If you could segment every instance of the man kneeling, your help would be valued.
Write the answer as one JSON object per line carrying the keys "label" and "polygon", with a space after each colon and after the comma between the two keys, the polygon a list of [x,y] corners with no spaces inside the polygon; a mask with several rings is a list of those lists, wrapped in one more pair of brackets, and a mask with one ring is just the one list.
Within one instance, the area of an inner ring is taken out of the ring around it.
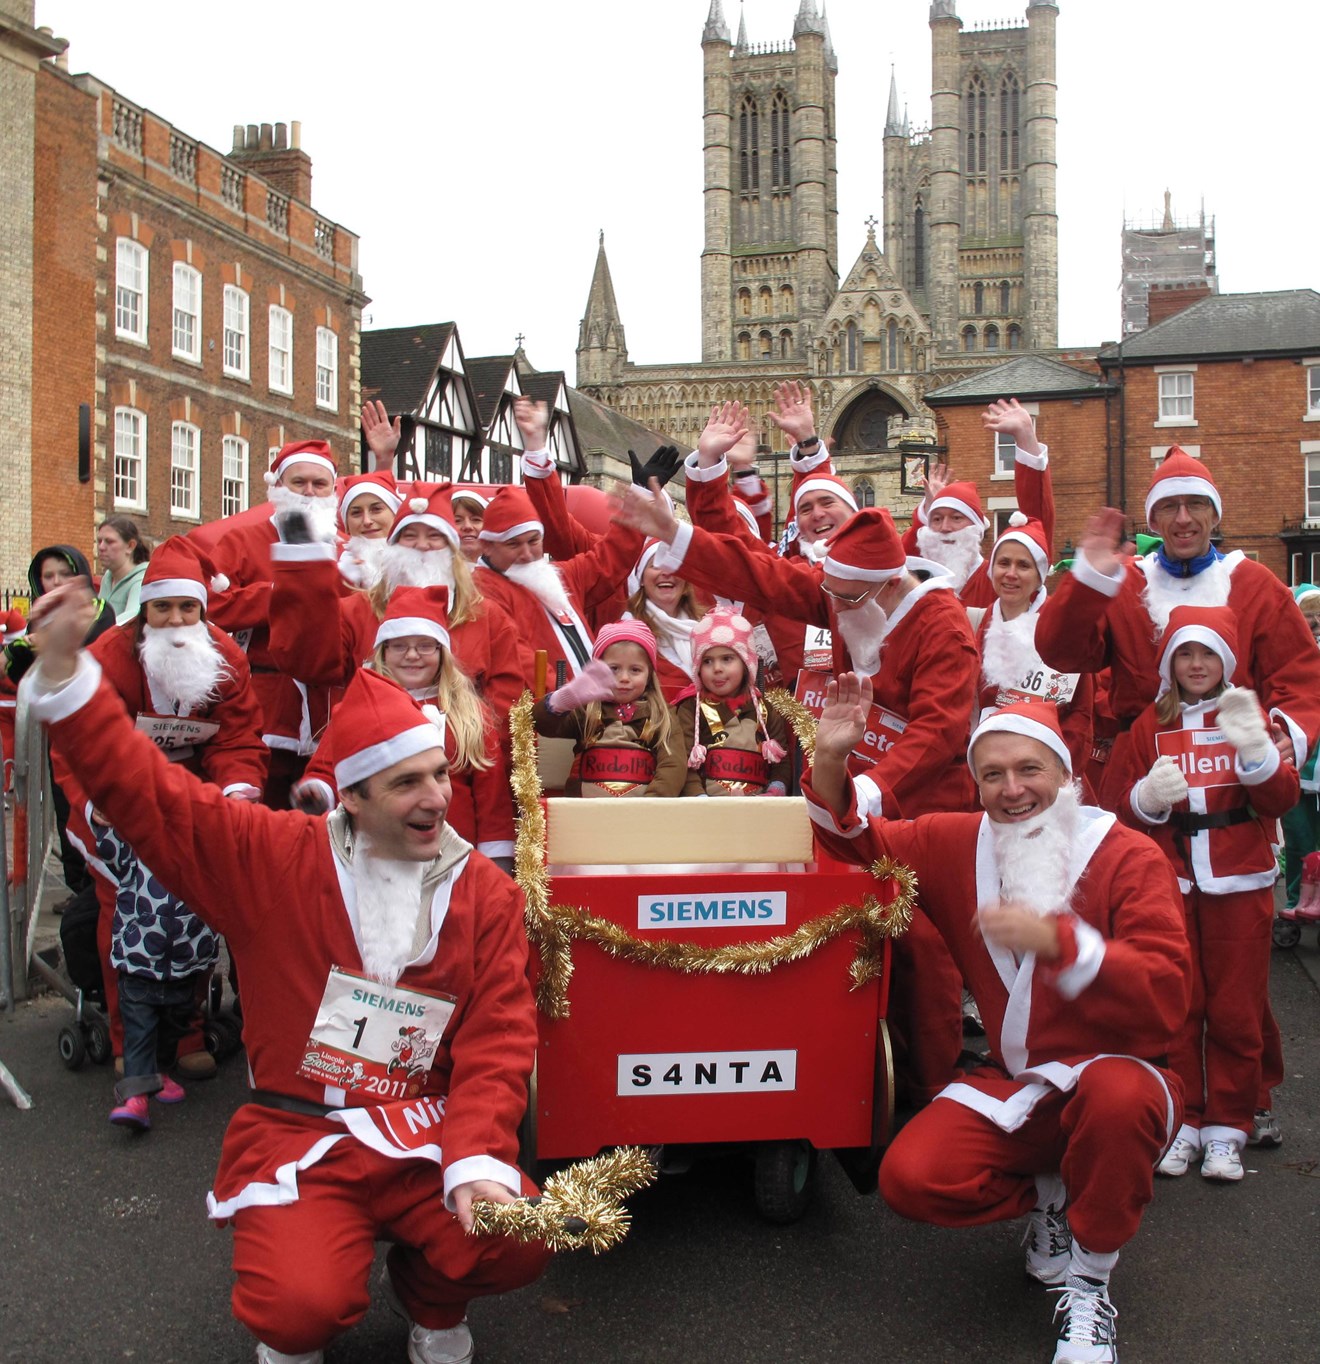
{"label": "man kneeling", "polygon": [[904,1217],[946,1226],[968,1226],[1029,1215],[1027,1273],[1062,1293],[1055,1314],[1064,1316],[1055,1364],[1117,1360],[1108,1280],[1122,1246],[1134,1235],[1153,1191],[1153,1171],[1181,1124],[1181,1089],[1161,1063],[1189,1008],[1190,962],[1177,884],[1154,844],[1101,810],[1080,805],[1054,706],[1046,702],[1011,705],[987,717],[974,731],[967,757],[986,814],[934,814],[909,822],[883,816],[893,802],[884,791],[881,816],[862,820],[845,761],[862,736],[871,690],[869,680],[849,672],[830,685],[806,792],[821,841],[832,855],[866,866],[883,855],[908,865],[917,875],[924,907],[943,935],[980,1008],[991,1050],[987,1063],[947,1088],[898,1133],[879,1170],[885,1202]]}
{"label": "man kneeling", "polygon": [[516,1288],[537,1278],[549,1257],[543,1246],[469,1235],[474,1198],[505,1202],[535,1189],[516,1167],[517,1134],[537,1037],[520,897],[512,882],[445,825],[450,786],[441,733],[400,686],[373,671],[358,671],[336,713],[335,775],[343,804],[327,817],[233,801],[167,759],[134,727],[91,656],[79,651],[93,605],[85,584],[72,583],[44,597],[31,625],[41,647],[31,706],[88,796],[166,885],[227,938],[243,984],[244,1034],[254,1090],[228,1126],[210,1203],[211,1217],[234,1224],[234,1315],[257,1336],[262,1364],[319,1364],[323,1346],[366,1314],[375,1239],[393,1242],[387,1265],[394,1293],[411,1321],[410,1364],[466,1364],[474,1355],[464,1311],[470,1298]]}

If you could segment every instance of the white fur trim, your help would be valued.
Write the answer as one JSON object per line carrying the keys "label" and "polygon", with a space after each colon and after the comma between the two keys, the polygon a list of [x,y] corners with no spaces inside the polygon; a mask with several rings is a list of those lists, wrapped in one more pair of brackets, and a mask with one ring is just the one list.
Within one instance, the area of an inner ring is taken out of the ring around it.
{"label": "white fur trim", "polygon": [[218,573],[210,579],[210,588],[217,592],[225,592],[231,585],[231,581],[228,576],[222,573]]}
{"label": "white fur trim", "polygon": [[1182,643],[1197,642],[1208,648],[1219,657],[1224,668],[1223,683],[1229,686],[1237,665],[1236,656],[1217,632],[1201,624],[1182,626],[1162,642],[1159,666],[1159,674],[1164,685],[1161,691],[1168,690],[1171,683],[1171,670],[1173,655]]}
{"label": "white fur trim", "polygon": [[727,460],[724,456],[714,465],[706,467],[701,466],[698,462],[698,453],[694,451],[685,458],[685,472],[688,482],[712,482],[728,476],[728,467]]}
{"label": "white fur trim", "polygon": [[830,453],[823,439],[819,439],[815,452],[809,455],[801,454],[799,447],[796,443],[792,446],[789,453],[790,465],[795,473],[809,473],[830,461]]}
{"label": "white fur trim", "polygon": [[336,784],[341,790],[370,777],[401,761],[432,749],[443,748],[443,737],[430,721],[423,720],[420,724],[393,736],[389,739],[363,749],[336,763],[334,770]]}
{"label": "white fur trim", "polygon": [[882,793],[877,783],[869,776],[863,775],[852,778],[852,782],[856,811],[859,818],[882,817]]}
{"label": "white fur trim", "polygon": [[447,650],[450,646],[450,634],[436,620],[425,617],[399,617],[383,620],[379,626],[374,643],[378,647],[387,641],[410,636],[424,636],[439,641]]}
{"label": "white fur trim", "polygon": [[1077,958],[1070,966],[1059,972],[1055,978],[1056,988],[1065,999],[1073,1000],[1096,979],[1105,956],[1106,948],[1105,939],[1093,926],[1078,918],[1074,918],[1073,927],[1077,945]]}
{"label": "white fur trim", "polygon": [[649,545],[643,550],[627,580],[627,589],[629,597],[633,596],[640,590],[642,576],[648,565],[652,563],[664,547],[662,543],[657,541]]}
{"label": "white fur trim", "polygon": [[958,498],[945,495],[941,495],[932,501],[928,510],[926,518],[928,524],[930,513],[942,508],[956,511],[966,516],[972,524],[980,526],[983,532],[987,529],[989,524],[981,513],[968,503]]}
{"label": "white fur trim", "polygon": [[[1013,530],[1009,530],[1001,535],[992,548],[991,561],[999,547],[1006,542],[1012,542],[1020,544],[1027,549],[1042,579],[1048,575],[1049,564],[1042,547],[1029,535]],[[1027,518],[1023,517],[1021,521],[1014,523],[1019,526],[1026,523]],[[1014,513],[1015,518],[1021,513]]]}
{"label": "white fur trim", "polygon": [[510,858],[514,856],[515,845],[512,840],[489,840],[477,842],[477,851],[490,859],[503,858]]}
{"label": "white fur trim", "polygon": [[1011,527],[1018,528],[1028,524],[1029,518],[1019,510],[1015,510],[1009,518],[1009,524]]}
{"label": "white fur trim", "polygon": [[228,1220],[238,1211],[246,1207],[288,1205],[298,1200],[297,1173],[317,1163],[332,1146],[345,1139],[347,1134],[336,1133],[321,1138],[299,1159],[278,1167],[274,1173],[274,1182],[252,1182],[240,1189],[232,1198],[222,1201],[217,1200],[213,1191],[207,1193],[208,1218],[219,1221]]}
{"label": "white fur trim", "polygon": [[[457,530],[442,517],[424,513],[425,502],[423,512],[407,516],[394,527],[390,533],[388,543],[392,545],[399,543],[399,537],[404,529],[413,524],[425,525],[440,532],[450,543],[455,550],[460,549],[460,541]],[[423,499],[412,499],[413,504]]]}
{"label": "white fur trim", "polygon": [[44,678],[40,661],[31,672],[32,683],[27,695],[32,717],[45,724],[55,723],[73,715],[90,701],[99,687],[102,671],[98,662],[84,651],[79,653],[74,674],[63,682],[52,685]]}
{"label": "white fur trim", "polygon": [[1209,498],[1214,506],[1217,517],[1222,517],[1222,503],[1219,492],[1208,477],[1189,476],[1155,479],[1145,499],[1145,510],[1150,530],[1155,531],[1152,518],[1153,508],[1159,501],[1175,497],[1202,496]]}
{"label": "white fur trim", "polygon": [[1120,591],[1126,571],[1124,565],[1120,562],[1116,576],[1107,576],[1099,572],[1089,561],[1082,550],[1078,549],[1073,560],[1072,571],[1080,583],[1110,598],[1116,597]]}
{"label": "white fur trim", "polygon": [[693,535],[693,526],[686,522],[678,522],[673,540],[658,552],[653,562],[656,568],[671,572],[676,571],[681,568],[691,543]]}
{"label": "white fur trim", "polygon": [[793,507],[795,512],[802,497],[812,492],[822,491],[837,497],[855,512],[858,510],[855,497],[849,489],[833,476],[824,476],[819,478],[808,478],[798,486],[793,498]]}
{"label": "white fur trim", "polygon": [[409,499],[409,508],[411,512],[419,515],[426,512],[429,505],[428,499],[423,497],[414,497]]}
{"label": "white fur trim", "polygon": [[1015,446],[1015,463],[1019,463],[1038,472],[1043,472],[1047,469],[1049,460],[1048,445],[1041,443],[1039,453],[1035,455],[1029,454],[1020,447]]}
{"label": "white fur trim", "polygon": [[403,500],[397,492],[391,492],[382,485],[367,482],[356,485],[345,493],[339,504],[340,519],[345,517],[348,509],[354,501],[363,496],[375,496],[396,514]]}
{"label": "white fur trim", "polygon": [[181,578],[172,578],[143,583],[139,595],[139,602],[145,602],[165,598],[176,598],[180,597],[198,600],[205,607],[208,601],[207,589],[204,583],[197,579]]}
{"label": "white fur trim", "polygon": [[470,489],[454,488],[451,493],[451,502],[464,500],[478,504],[482,509],[483,513],[488,508],[491,499],[483,497]]}
{"label": "white fur trim", "polygon": [[444,1171],[444,1200],[446,1209],[451,1212],[457,1211],[453,1199],[453,1191],[461,1185],[480,1180],[490,1180],[500,1184],[516,1197],[521,1193],[521,1178],[518,1170],[490,1156],[481,1155],[465,1157],[454,1162]]}
{"label": "white fur trim", "polygon": [[1263,784],[1276,774],[1282,762],[1278,749],[1270,742],[1266,756],[1260,763],[1253,767],[1249,768],[1243,766],[1240,755],[1235,756],[1236,773],[1243,786],[1251,786]]}
{"label": "white fur trim", "polygon": [[336,546],[330,542],[320,541],[293,543],[278,541],[270,546],[270,554],[273,562],[301,563],[328,562],[336,562],[337,558]]}
{"label": "white fur trim", "polygon": [[539,520],[531,520],[516,524],[502,532],[492,532],[483,528],[479,533],[478,538],[484,541],[494,543],[505,543],[521,535],[534,531],[544,533],[544,524]]}
{"label": "white fur trim", "polygon": [[998,711],[985,716],[977,726],[968,745],[967,756],[968,765],[975,771],[972,761],[973,748],[978,739],[990,733],[1001,732],[1011,733],[1032,739],[1048,747],[1062,762],[1068,774],[1072,775],[1071,755],[1060,735],[1048,725],[1023,715]]}
{"label": "white fur trim", "polygon": [[274,487],[278,481],[278,477],[273,471],[267,471],[263,476],[263,480],[268,487]]}
{"label": "white fur trim", "polygon": [[524,451],[521,458],[521,466],[525,477],[536,479],[546,479],[554,472],[554,463],[548,451],[544,450],[534,451]]}
{"label": "white fur trim", "polygon": [[887,582],[907,571],[907,562],[891,569],[864,569],[841,563],[828,554],[822,564],[823,572],[827,575],[853,581],[876,583]]}

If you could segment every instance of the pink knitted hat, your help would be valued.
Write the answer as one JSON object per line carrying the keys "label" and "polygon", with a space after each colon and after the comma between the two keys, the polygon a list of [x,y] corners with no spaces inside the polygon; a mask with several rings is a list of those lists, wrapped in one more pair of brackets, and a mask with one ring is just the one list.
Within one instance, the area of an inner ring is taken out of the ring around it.
{"label": "pink knitted hat", "polygon": [[654,670],[657,663],[657,647],[654,635],[649,627],[636,619],[626,619],[603,626],[597,634],[592,653],[593,659],[601,659],[604,653],[611,645],[622,642],[636,643],[647,655]]}
{"label": "pink knitted hat", "polygon": [[736,654],[743,662],[747,670],[747,685],[754,685],[758,664],[758,658],[752,643],[753,626],[743,617],[730,607],[716,607],[707,612],[701,619],[692,635],[692,678],[699,686],[699,670],[704,654],[714,647],[727,648]]}

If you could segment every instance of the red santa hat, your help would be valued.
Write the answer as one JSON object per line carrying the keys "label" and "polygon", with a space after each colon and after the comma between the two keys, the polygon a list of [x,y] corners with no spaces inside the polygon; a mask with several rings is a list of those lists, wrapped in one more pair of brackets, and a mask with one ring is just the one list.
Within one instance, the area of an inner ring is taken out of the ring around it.
{"label": "red santa hat", "polygon": [[7,611],[0,613],[0,641],[10,639],[22,634],[27,630],[27,620],[17,608],[12,608]]}
{"label": "red santa hat", "polygon": [[611,645],[626,642],[637,644],[647,655],[654,670],[657,663],[657,647],[654,635],[650,628],[641,621],[629,618],[602,627],[596,637],[592,652],[593,659],[602,659],[605,652]]}
{"label": "red santa hat", "polygon": [[462,500],[475,504],[483,514],[489,505],[492,497],[482,494],[473,488],[454,485],[452,492],[452,501],[456,502]]}
{"label": "red santa hat", "polygon": [[209,556],[185,536],[174,535],[162,542],[152,553],[142,580],[139,595],[140,604],[163,598],[191,598],[200,601],[204,609],[208,603],[208,589],[221,593],[230,586],[229,578],[218,572]]}
{"label": "red santa hat", "polygon": [[1223,663],[1225,685],[1229,684],[1236,669],[1239,644],[1236,617],[1232,609],[1227,607],[1208,607],[1178,606],[1172,610],[1160,643],[1158,666],[1162,684],[1161,693],[1168,690],[1172,683],[1172,665],[1174,653],[1181,644],[1196,642],[1212,650]]}
{"label": "red santa hat", "polygon": [[454,550],[460,547],[459,535],[453,521],[452,502],[452,486],[448,484],[430,484],[415,482],[412,487],[412,496],[397,509],[394,521],[388,533],[388,544],[398,543],[399,534],[408,526],[414,524],[426,525],[442,533]]}
{"label": "red santa hat", "polygon": [[335,783],[340,790],[366,779],[402,761],[432,749],[443,749],[444,739],[436,725],[429,720],[406,690],[390,679],[369,669],[357,670],[334,714]]}
{"label": "red santa hat", "polygon": [[754,684],[759,660],[752,642],[753,627],[741,614],[729,607],[715,607],[708,611],[699,622],[691,637],[692,649],[691,676],[699,685],[699,671],[703,656],[713,648],[726,648],[735,653],[746,667],[748,685]]}
{"label": "red santa hat", "polygon": [[543,533],[544,527],[526,491],[517,485],[502,485],[487,505],[479,539],[487,542],[504,543],[533,531]]}
{"label": "red santa hat", "polygon": [[290,465],[303,462],[313,463],[327,470],[333,475],[339,475],[329,443],[322,440],[305,440],[287,444],[280,448],[272,458],[270,468],[264,478],[268,486],[276,485]]}
{"label": "red santa hat", "polygon": [[392,471],[386,469],[356,475],[343,479],[339,486],[339,515],[341,523],[345,522],[348,510],[353,501],[365,496],[376,497],[390,508],[392,512],[397,513],[403,499]]}
{"label": "red santa hat", "polygon": [[881,508],[867,508],[854,514],[830,540],[828,553],[822,565],[825,575],[861,582],[884,583],[906,571],[906,558],[901,540],[888,510]]}
{"label": "red santa hat", "polygon": [[1157,530],[1151,518],[1154,507],[1161,499],[1178,497],[1199,496],[1208,498],[1213,504],[1217,518],[1222,516],[1222,502],[1219,492],[1208,471],[1199,459],[1192,456],[1177,446],[1172,446],[1155,472],[1145,500],[1145,510],[1150,530]]}
{"label": "red santa hat", "polygon": [[1049,748],[1060,760],[1068,774],[1072,775],[1072,758],[1062,735],[1056,703],[1048,701],[1028,701],[1007,705],[986,715],[974,729],[967,751],[967,761],[975,776],[973,751],[979,739],[990,733],[1010,733],[1033,739]]}
{"label": "red santa hat", "polygon": [[796,486],[793,493],[793,508],[795,515],[802,496],[815,492],[827,492],[839,498],[854,512],[859,509],[852,491],[843,480],[830,474],[814,473],[803,478]]}
{"label": "red santa hat", "polygon": [[969,481],[961,481],[948,484],[932,502],[927,510],[927,521],[933,512],[942,508],[958,512],[965,516],[974,524],[979,525],[983,533],[988,527],[976,487]]}
{"label": "red santa hat", "polygon": [[1027,548],[1042,579],[1047,576],[1051,561],[1050,547],[1043,522],[1035,518],[1029,518],[1019,511],[1015,511],[1009,519],[1010,529],[1001,534],[995,542],[991,555],[991,564],[999,547],[1007,542],[1016,542]]}
{"label": "red santa hat", "polygon": [[449,590],[442,586],[416,587],[400,586],[392,591],[387,602],[386,611],[375,636],[375,646],[379,647],[390,640],[414,636],[424,636],[438,641],[445,650],[450,649],[449,618]]}

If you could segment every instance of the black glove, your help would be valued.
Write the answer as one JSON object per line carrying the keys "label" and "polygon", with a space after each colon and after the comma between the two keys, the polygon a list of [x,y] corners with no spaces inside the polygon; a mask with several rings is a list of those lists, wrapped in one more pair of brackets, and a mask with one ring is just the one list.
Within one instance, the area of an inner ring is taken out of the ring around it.
{"label": "black glove", "polygon": [[313,541],[309,519],[303,511],[295,509],[278,515],[276,519],[276,528],[281,542],[291,544],[307,544]]}
{"label": "black glove", "polygon": [[675,446],[661,446],[653,454],[645,465],[641,464],[633,451],[629,449],[628,453],[632,471],[632,481],[634,485],[649,490],[649,479],[656,478],[662,488],[673,478],[683,463],[683,458]]}

